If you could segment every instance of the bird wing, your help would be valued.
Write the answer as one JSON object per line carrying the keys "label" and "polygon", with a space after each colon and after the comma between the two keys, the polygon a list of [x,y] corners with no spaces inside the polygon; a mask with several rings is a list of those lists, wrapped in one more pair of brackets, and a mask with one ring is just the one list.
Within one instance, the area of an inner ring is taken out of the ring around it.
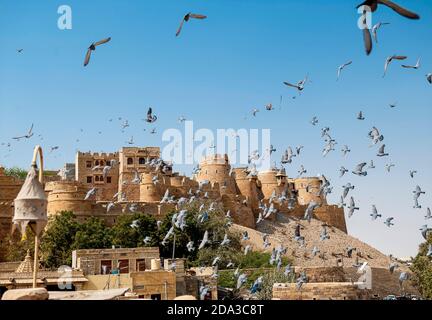
{"label": "bird wing", "polygon": [[379,153],[384,153],[385,145],[384,143],[379,149]]}
{"label": "bird wing", "polygon": [[200,19],[206,19],[207,17],[206,15],[196,14],[191,13],[190,15],[189,13],[189,17],[191,18]]}
{"label": "bird wing", "polygon": [[152,110],[151,106],[148,110],[147,115],[148,116],[152,116]]}
{"label": "bird wing", "polygon": [[363,33],[364,43],[367,56],[368,55],[371,53],[373,45],[372,42],[371,34],[369,29],[365,28],[363,29]]}
{"label": "bird wing", "polygon": [[106,43],[110,41],[111,39],[111,37],[107,37],[109,38],[106,38],[95,43],[94,44],[95,47]]}
{"label": "bird wing", "polygon": [[361,163],[356,166],[356,171],[362,171],[363,167],[368,163]]}
{"label": "bird wing", "polygon": [[28,132],[29,137],[32,133],[33,128],[34,124],[32,123],[30,130]]}
{"label": "bird wing", "polygon": [[407,18],[412,19],[420,19],[420,17],[419,15],[404,8],[396,4],[389,0],[378,0],[378,3],[385,5],[392,9],[399,14]]}
{"label": "bird wing", "polygon": [[176,37],[180,35],[184,22],[185,21],[184,18],[183,18],[176,33]]}
{"label": "bird wing", "polygon": [[93,50],[89,49],[88,49],[85,57],[84,66],[87,66],[90,60],[91,56],[91,51]]}
{"label": "bird wing", "polygon": [[404,60],[407,59],[407,56],[393,56],[392,59],[400,60]]}
{"label": "bird wing", "polygon": [[298,86],[296,85],[291,84],[287,82],[283,82],[286,86],[295,87],[293,88],[298,88]]}

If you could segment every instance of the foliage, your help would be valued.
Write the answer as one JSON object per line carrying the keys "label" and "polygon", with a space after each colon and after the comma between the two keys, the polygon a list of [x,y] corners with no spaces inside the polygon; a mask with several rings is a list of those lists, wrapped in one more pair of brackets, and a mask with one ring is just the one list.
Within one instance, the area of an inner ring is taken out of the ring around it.
{"label": "foliage", "polygon": [[112,239],[111,230],[105,226],[105,224],[99,218],[92,217],[82,224],[79,224],[78,229],[75,235],[73,244],[71,245],[72,250],[79,249],[89,249],[108,248],[112,246]]}
{"label": "foliage", "polygon": [[257,294],[257,298],[260,300],[271,300],[273,296],[272,292],[273,290],[273,285],[276,283],[291,283],[295,281],[295,275],[293,271],[289,275],[285,275],[284,272],[275,270],[274,271],[268,272],[263,275],[263,280],[261,289]]}
{"label": "foliage", "polygon": [[4,171],[5,175],[13,177],[17,179],[24,180],[27,176],[28,171],[18,167],[14,167],[10,168],[6,168]]}
{"label": "foliage", "polygon": [[4,257],[6,262],[14,262],[23,261],[28,251],[32,256],[34,252],[34,237],[29,229],[26,237],[23,239],[21,239],[21,234],[17,231],[12,235],[6,237],[0,241],[0,251],[4,253],[5,257]]}
{"label": "foliage", "polygon": [[[159,234],[156,221],[152,216],[140,213],[138,213],[131,215],[124,215],[118,218],[117,222],[112,228],[112,245],[128,248],[142,247],[145,246],[144,240],[147,236],[152,238],[147,246],[158,246]],[[130,227],[134,221],[136,221],[137,227]]]}
{"label": "foliage", "polygon": [[411,270],[414,272],[415,276],[414,282],[419,290],[423,297],[427,299],[432,299],[432,257],[427,257],[426,254],[428,250],[428,246],[432,243],[432,233],[430,233],[428,239],[426,242],[420,245],[418,254],[415,258],[411,267]]}

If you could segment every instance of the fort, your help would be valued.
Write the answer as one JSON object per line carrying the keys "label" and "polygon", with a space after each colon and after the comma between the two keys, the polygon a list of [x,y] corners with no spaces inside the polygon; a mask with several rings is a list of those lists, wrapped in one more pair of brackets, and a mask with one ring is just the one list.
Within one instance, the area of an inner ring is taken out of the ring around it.
{"label": "fort", "polygon": [[[66,164],[65,168],[68,174],[60,175],[55,179],[51,178],[45,184],[45,189],[48,199],[48,215],[55,215],[62,211],[72,211],[81,222],[92,216],[101,218],[109,225],[114,224],[119,216],[130,213],[130,207],[133,203],[136,211],[162,217],[176,208],[173,204],[160,202],[166,191],[176,199],[183,197],[188,198],[193,193],[217,203],[226,211],[230,210],[234,223],[243,226],[254,229],[260,210],[260,205],[272,202],[280,214],[298,218],[303,216],[306,206],[313,200],[321,205],[314,211],[315,218],[346,233],[347,231],[343,209],[333,205],[328,205],[324,196],[319,193],[322,182],[318,177],[301,178],[297,179],[287,177],[285,170],[274,169],[260,172],[256,175],[249,174],[245,168],[231,168],[228,156],[215,154],[207,157],[202,160],[197,171],[191,177],[180,175],[172,170],[172,165],[160,160],[160,149],[156,147],[123,147],[118,152],[108,153],[77,152],[74,164]],[[4,174],[4,169],[0,167],[0,239],[4,239],[12,228],[13,202],[23,182]],[[295,207],[289,208],[286,204],[274,199],[283,196],[295,200]],[[86,193],[92,189],[96,189],[96,195],[86,200]],[[154,164],[158,159],[159,163],[156,168]]]}

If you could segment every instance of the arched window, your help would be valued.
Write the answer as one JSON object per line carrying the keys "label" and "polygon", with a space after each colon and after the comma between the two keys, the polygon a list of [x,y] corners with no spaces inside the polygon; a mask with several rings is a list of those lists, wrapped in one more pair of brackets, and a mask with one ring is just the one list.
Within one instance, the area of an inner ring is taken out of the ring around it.
{"label": "arched window", "polygon": [[102,166],[106,165],[105,164],[104,160],[100,160],[100,165]]}
{"label": "arched window", "polygon": [[139,158],[139,165],[145,165],[145,158]]}
{"label": "arched window", "polygon": [[127,164],[129,165],[133,165],[133,158],[127,158]]}

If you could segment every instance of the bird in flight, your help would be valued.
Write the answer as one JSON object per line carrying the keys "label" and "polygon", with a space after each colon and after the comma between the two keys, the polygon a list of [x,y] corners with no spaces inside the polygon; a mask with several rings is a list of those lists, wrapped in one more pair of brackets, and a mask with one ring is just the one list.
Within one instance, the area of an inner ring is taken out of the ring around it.
{"label": "bird in flight", "polygon": [[343,64],[338,67],[337,72],[337,80],[339,80],[340,76],[342,70],[349,65],[353,64],[352,63],[352,61],[350,61],[348,62]]}
{"label": "bird in flight", "polygon": [[426,78],[429,83],[432,84],[432,73],[430,73],[426,75]]}
{"label": "bird in flight", "polygon": [[18,53],[22,53],[23,51],[23,49],[18,49],[16,50]]}
{"label": "bird in flight", "polygon": [[304,84],[305,85],[308,79],[308,76],[306,76],[305,79],[304,79],[300,81],[295,85],[287,82],[282,82],[287,86],[292,87],[297,89],[300,93],[304,88]]}
{"label": "bird in flight", "polygon": [[403,69],[404,68],[419,69],[420,67],[420,58],[419,58],[414,66],[408,65],[402,65]]}
{"label": "bird in flight", "polygon": [[389,66],[392,61],[395,60],[404,60],[408,57],[407,56],[403,56],[393,55],[388,57],[387,56],[384,68],[384,72],[383,76],[384,78],[386,74]]}
{"label": "bird in flight", "polygon": [[85,57],[84,66],[87,66],[89,63],[91,57],[92,51],[95,51],[97,46],[104,44],[110,41],[111,39],[111,37],[104,39],[95,43],[92,43],[88,49]]}
{"label": "bird in flight", "polygon": [[149,123],[153,123],[157,120],[157,116],[155,115],[153,115],[153,111],[151,107],[148,110],[147,114],[147,118],[145,120]]}
{"label": "bird in flight", "polygon": [[176,37],[178,37],[180,34],[181,33],[184,22],[188,22],[191,18],[195,19],[199,19],[202,20],[207,18],[208,17],[204,15],[191,13],[189,12],[184,16],[176,33]]}
{"label": "bird in flight", "polygon": [[388,25],[391,23],[382,22],[380,22],[376,24],[372,27],[372,34],[374,39],[377,44],[378,42],[377,33],[380,28],[384,25]]}
{"label": "bird in flight", "polygon": [[12,138],[15,140],[18,140],[19,142],[19,140],[24,138],[27,139],[31,138],[34,135],[33,130],[33,125],[32,123],[31,127],[26,135]]}
{"label": "bird in flight", "polygon": [[[399,14],[407,18],[416,20],[421,19],[419,15],[404,8],[389,0],[367,0],[360,4],[356,8],[358,9],[363,6],[366,6],[371,12],[375,12],[378,8],[379,5],[384,5],[392,9]],[[363,34],[366,53],[368,56],[372,51],[372,39],[371,34],[369,29],[366,25],[367,16],[366,15],[367,11],[365,8],[363,12],[364,19],[364,23]]]}

